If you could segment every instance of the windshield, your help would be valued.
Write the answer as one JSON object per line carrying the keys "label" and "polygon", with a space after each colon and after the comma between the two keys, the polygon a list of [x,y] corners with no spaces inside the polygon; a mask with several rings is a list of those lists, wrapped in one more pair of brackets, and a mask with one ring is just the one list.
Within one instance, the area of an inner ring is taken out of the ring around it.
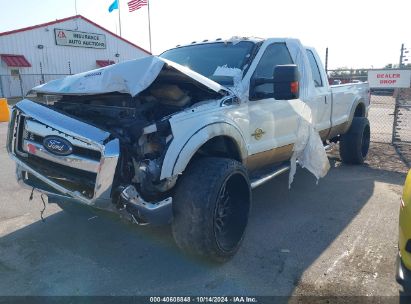
{"label": "windshield", "polygon": [[159,56],[187,67],[196,72],[208,78],[213,79],[213,75],[217,68],[224,66],[231,68],[237,68],[242,70],[246,68],[248,62],[251,57],[255,43],[248,41],[243,41],[235,44],[222,42],[216,43],[200,44],[187,46],[169,50]]}

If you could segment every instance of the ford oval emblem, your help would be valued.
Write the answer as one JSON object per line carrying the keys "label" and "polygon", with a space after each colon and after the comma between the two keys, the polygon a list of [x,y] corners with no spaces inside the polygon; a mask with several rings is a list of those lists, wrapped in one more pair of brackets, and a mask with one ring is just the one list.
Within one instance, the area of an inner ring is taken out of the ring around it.
{"label": "ford oval emblem", "polygon": [[63,138],[56,136],[48,136],[44,138],[43,143],[44,148],[48,151],[52,153],[57,155],[66,156],[72,153],[73,151],[73,147],[71,143],[67,140]]}

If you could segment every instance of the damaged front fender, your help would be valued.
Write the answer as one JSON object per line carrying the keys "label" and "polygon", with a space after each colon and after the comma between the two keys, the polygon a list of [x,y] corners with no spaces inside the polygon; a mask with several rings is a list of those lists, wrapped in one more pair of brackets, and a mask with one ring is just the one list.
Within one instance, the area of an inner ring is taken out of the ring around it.
{"label": "damaged front fender", "polygon": [[179,138],[179,140],[174,140],[168,149],[164,159],[160,179],[167,179],[183,172],[196,152],[205,144],[212,139],[219,136],[227,137],[233,140],[236,144],[242,162],[244,162],[247,157],[247,150],[244,137],[238,127],[225,121],[215,121],[209,123],[198,129],[184,138]]}

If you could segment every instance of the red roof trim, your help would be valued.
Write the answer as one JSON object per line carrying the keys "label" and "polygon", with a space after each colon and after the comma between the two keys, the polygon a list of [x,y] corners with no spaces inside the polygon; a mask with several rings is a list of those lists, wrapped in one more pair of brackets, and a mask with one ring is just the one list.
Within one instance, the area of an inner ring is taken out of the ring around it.
{"label": "red roof trim", "polygon": [[0,54],[0,58],[6,63],[8,67],[31,67],[31,65],[24,55],[3,54]]}
{"label": "red roof trim", "polygon": [[58,19],[54,21],[49,22],[36,25],[24,28],[8,31],[0,33],[0,36],[3,36],[20,32],[22,32],[30,30],[48,26],[51,25],[63,22],[74,19],[78,17],[81,17],[81,15],[75,15],[77,16],[73,16],[61,19]]}
{"label": "red roof trim", "polygon": [[115,64],[115,61],[111,60],[96,60],[96,64],[100,67],[103,67]]}
{"label": "red roof trim", "polygon": [[0,36],[3,36],[12,34],[26,31],[43,27],[60,23],[78,18],[82,19],[91,24],[110,34],[115,37],[141,50],[150,55],[152,54],[150,52],[135,44],[123,38],[99,25],[87,18],[81,15],[76,15],[74,16],[73,16],[45,23],[32,26],[15,30],[0,33]]}

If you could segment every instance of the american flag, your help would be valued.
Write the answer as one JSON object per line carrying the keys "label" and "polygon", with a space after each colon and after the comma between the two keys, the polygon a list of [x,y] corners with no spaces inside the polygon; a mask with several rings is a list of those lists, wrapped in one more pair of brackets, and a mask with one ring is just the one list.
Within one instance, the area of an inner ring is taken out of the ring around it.
{"label": "american flag", "polygon": [[132,1],[128,2],[129,12],[132,12],[139,9],[144,6],[148,4],[148,0],[130,0]]}

